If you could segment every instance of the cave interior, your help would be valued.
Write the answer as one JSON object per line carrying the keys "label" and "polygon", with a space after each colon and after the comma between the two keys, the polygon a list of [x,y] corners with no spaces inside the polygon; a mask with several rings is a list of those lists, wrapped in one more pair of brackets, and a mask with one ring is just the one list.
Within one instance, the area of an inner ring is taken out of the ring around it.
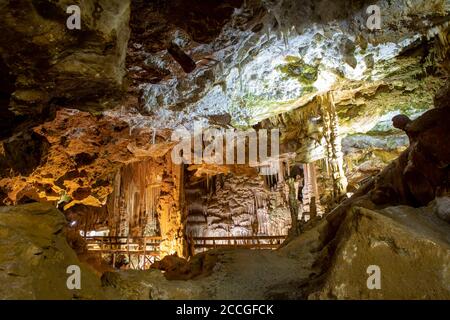
{"label": "cave interior", "polygon": [[[450,162],[449,3],[445,0],[374,1],[356,0],[164,0],[16,0],[0,5],[0,229],[13,227],[35,211],[37,224],[46,224],[45,215],[61,215],[70,257],[87,265],[94,279],[121,292],[113,297],[140,298],[123,288],[139,282],[131,269],[149,273],[144,280],[160,288],[162,298],[204,297],[227,298],[450,298]],[[415,278],[410,266],[420,263],[425,251],[431,256],[423,272],[434,272],[430,281],[415,281],[416,287],[405,291],[404,283],[379,292],[356,288],[350,276],[365,261],[381,259],[384,268],[393,267],[392,278],[401,274]],[[79,6],[80,28],[69,28],[67,5]],[[29,243],[28,232],[47,232],[25,222],[20,231]],[[1,266],[7,259],[0,243],[0,278],[12,281]],[[51,290],[32,289],[33,297],[53,297]],[[223,290],[210,295],[210,282]],[[279,275],[265,274],[264,263]],[[439,237],[432,249],[424,242]],[[221,271],[232,277],[223,285]],[[27,266],[32,259],[17,253]],[[197,280],[177,285],[170,280]],[[248,273],[261,274],[257,281]],[[0,298],[11,294],[0,290]],[[230,287],[242,288],[238,294]]]}

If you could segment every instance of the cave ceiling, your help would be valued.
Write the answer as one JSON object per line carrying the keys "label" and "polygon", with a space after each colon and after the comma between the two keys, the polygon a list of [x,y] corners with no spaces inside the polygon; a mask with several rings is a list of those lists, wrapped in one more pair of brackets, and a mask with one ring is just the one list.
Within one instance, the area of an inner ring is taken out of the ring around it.
{"label": "cave ceiling", "polygon": [[165,155],[174,144],[170,141],[171,130],[183,126],[189,129],[197,122],[224,127],[247,128],[255,126],[281,129],[284,152],[295,153],[299,161],[307,162],[323,157],[320,143],[316,143],[316,117],[320,97],[331,93],[339,117],[340,135],[366,134],[375,128],[384,130],[383,124],[393,115],[404,112],[412,117],[432,108],[435,95],[446,81],[448,72],[449,4],[444,0],[376,1],[382,13],[382,28],[368,31],[366,9],[374,1],[305,1],[283,0],[169,1],[117,0],[80,1],[84,6],[81,32],[65,29],[65,8],[70,1],[23,0],[0,2],[0,38],[1,48],[0,113],[7,124],[1,123],[0,168],[2,172],[0,195],[5,203],[15,203],[26,198],[55,201],[67,193],[76,202],[100,207],[112,189],[110,183],[114,172],[122,165],[147,158]]}

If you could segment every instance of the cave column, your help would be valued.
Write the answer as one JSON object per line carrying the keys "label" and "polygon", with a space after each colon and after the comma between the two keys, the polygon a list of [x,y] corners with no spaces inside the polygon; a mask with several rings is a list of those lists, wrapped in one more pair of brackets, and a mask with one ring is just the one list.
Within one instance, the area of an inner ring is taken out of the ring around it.
{"label": "cave column", "polygon": [[186,212],[184,209],[183,183],[184,177],[184,169],[182,165],[177,165],[173,164],[169,153],[166,157],[167,169],[166,167],[162,181],[161,192],[158,208],[158,213],[160,221],[161,233],[162,241],[160,245],[160,256],[161,258],[167,255],[177,254],[180,257],[186,257],[188,252],[187,243],[185,235],[186,225]]}
{"label": "cave column", "polygon": [[315,167],[315,163],[308,163],[303,165],[304,178],[303,197],[303,214],[309,214],[309,219],[316,217],[320,210],[319,195],[317,183],[317,179]]}
{"label": "cave column", "polygon": [[122,185],[122,170],[118,170],[115,175],[113,185],[113,190],[112,194],[108,198],[107,206],[108,216],[108,226],[110,230],[109,236],[128,236],[129,228],[129,214],[127,210],[126,202],[124,198],[124,189],[125,189]]}
{"label": "cave column", "polygon": [[290,178],[286,181],[289,187],[289,205],[291,216],[291,228],[289,232],[290,235],[294,236],[298,235],[298,213],[299,209],[297,197],[297,191],[295,185],[295,180],[294,178]]}
{"label": "cave column", "polygon": [[308,165],[310,181],[310,199],[311,197],[310,204],[310,218],[313,218],[317,216],[318,210],[319,196],[317,184],[317,178],[315,164],[313,163],[308,164]]}
{"label": "cave column", "polygon": [[320,108],[322,116],[324,128],[324,135],[326,142],[326,147],[325,151],[333,182],[333,196],[335,200],[339,200],[346,192],[348,182],[343,169],[343,155],[341,143],[342,139],[339,134],[339,121],[336,110],[335,104],[334,104],[332,92],[329,92],[319,97]]}

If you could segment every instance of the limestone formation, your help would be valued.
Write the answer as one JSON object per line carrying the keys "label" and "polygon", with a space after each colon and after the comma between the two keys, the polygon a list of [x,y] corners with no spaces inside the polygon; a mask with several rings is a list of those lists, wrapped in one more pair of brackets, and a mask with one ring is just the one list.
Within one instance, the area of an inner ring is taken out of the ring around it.
{"label": "limestone formation", "polygon": [[[0,265],[0,299],[449,299],[449,198],[450,192],[449,9],[447,0],[368,1],[332,0],[160,0],[0,0]],[[67,267],[82,269],[82,289],[67,289]],[[368,17],[369,5],[382,13],[378,22],[375,14]]]}

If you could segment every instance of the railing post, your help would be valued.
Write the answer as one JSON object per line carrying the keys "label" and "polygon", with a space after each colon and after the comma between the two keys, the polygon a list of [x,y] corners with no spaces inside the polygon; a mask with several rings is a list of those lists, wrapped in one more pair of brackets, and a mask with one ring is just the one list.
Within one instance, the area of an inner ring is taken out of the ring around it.
{"label": "railing post", "polygon": [[131,257],[129,245],[129,235],[128,233],[127,240],[127,251],[129,259],[129,267],[130,269],[132,265],[131,261]]}
{"label": "railing post", "polygon": [[144,246],[143,250],[144,254],[143,269],[144,270],[146,270],[146,237],[144,236],[143,240],[144,242]]}

